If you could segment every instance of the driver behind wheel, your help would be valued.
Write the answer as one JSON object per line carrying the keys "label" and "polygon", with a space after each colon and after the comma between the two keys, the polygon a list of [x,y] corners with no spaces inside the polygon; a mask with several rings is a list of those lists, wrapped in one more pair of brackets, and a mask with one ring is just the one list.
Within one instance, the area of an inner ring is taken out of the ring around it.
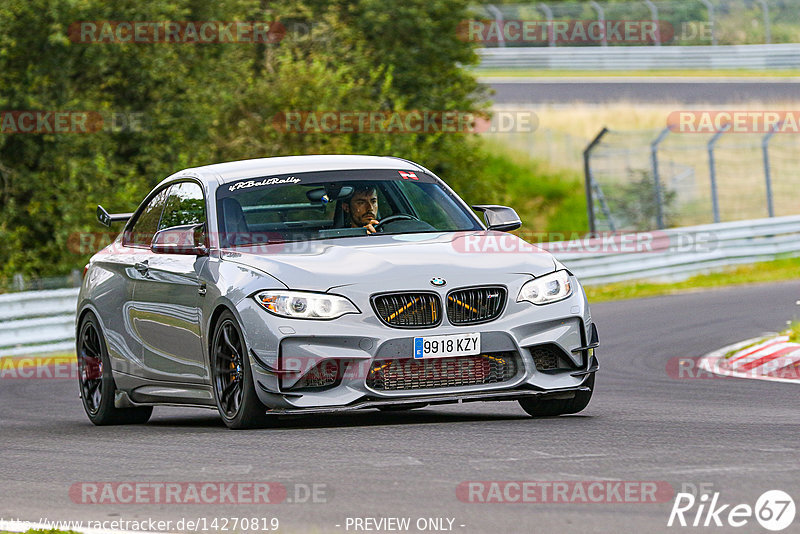
{"label": "driver behind wheel", "polygon": [[361,185],[355,187],[353,192],[348,200],[342,204],[342,209],[345,215],[348,226],[352,228],[361,227],[366,228],[368,234],[372,234],[376,233],[375,225],[379,223],[377,219],[378,207],[378,200],[377,191],[375,187],[371,185]]}

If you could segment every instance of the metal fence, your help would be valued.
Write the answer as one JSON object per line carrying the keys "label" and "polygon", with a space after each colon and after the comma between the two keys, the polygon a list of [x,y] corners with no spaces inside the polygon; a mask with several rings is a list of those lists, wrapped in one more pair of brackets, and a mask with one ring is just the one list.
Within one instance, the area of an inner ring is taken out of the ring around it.
{"label": "metal fence", "polygon": [[68,287],[76,288],[80,287],[82,280],[81,272],[78,270],[73,270],[69,275],[38,278],[29,277],[22,274],[16,274],[9,278],[0,278],[0,294],[6,293],[27,291],[70,288]]}
{"label": "metal fence", "polygon": [[[494,21],[495,27],[502,30],[509,21],[538,21],[551,24],[560,21],[595,21],[599,22],[622,21],[659,21],[660,30],[655,41],[645,43],[602,39],[597,44],[604,46],[648,45],[652,46],[675,45],[713,45],[786,43],[797,42],[800,35],[800,0],[656,0],[591,1],[552,1],[474,6],[475,18]],[[485,46],[501,48],[536,46],[554,48],[565,46],[580,46],[586,43],[558,39],[552,30],[539,39],[515,39],[515,32],[488,32],[492,38]]]}
{"label": "metal fence", "polygon": [[591,231],[637,231],[797,214],[800,210],[798,170],[800,166],[800,136],[788,134],[727,133],[724,128],[716,133],[672,133],[669,129],[627,132],[603,129],[584,151],[584,170],[589,218]]}
{"label": "metal fence", "polygon": [[13,293],[0,295],[0,357],[55,352],[65,352],[74,350],[74,339],[75,317],[79,288],[64,289]]}
{"label": "metal fence", "polygon": [[735,69],[779,70],[800,68],[800,44],[774,44],[766,45],[643,47],[605,47],[599,46],[575,48],[482,48],[477,50],[481,60],[480,69],[501,69],[580,70],[611,70],[698,69],[710,70],[719,69]]}
{"label": "metal fence", "polygon": [[[579,277],[584,285],[592,285],[638,279],[673,280],[738,264],[769,260],[789,256],[800,256],[800,215],[714,224],[624,235],[616,235],[549,243],[543,245]],[[0,295],[0,357],[74,351],[74,326],[78,289],[70,289],[25,292]]]}
{"label": "metal fence", "polygon": [[660,231],[618,235],[592,240],[571,241],[547,244],[547,248],[561,261],[576,274],[584,285],[594,285],[641,279],[665,281],[679,280],[695,274],[717,271],[735,265],[773,260],[779,258],[800,256],[800,216],[781,217],[676,228]]}

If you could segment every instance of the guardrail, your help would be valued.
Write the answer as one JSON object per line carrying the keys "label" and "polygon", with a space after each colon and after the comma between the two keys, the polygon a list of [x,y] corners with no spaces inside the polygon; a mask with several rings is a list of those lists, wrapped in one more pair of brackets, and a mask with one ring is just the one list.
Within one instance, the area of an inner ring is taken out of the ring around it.
{"label": "guardrail", "polygon": [[702,46],[655,46],[645,47],[601,46],[560,48],[550,47],[482,48],[476,51],[481,58],[480,68],[532,68],[542,70],[601,70],[718,69],[800,69],[800,44]]}
{"label": "guardrail", "polygon": [[[542,246],[550,251],[576,275],[585,286],[638,279],[673,280],[738,264],[766,261],[787,256],[800,256],[800,216],[785,217],[712,224],[633,234],[614,234],[587,239],[546,243]],[[0,357],[74,350],[74,323],[78,289],[49,290],[0,295]]]}
{"label": "guardrail", "polygon": [[586,285],[594,285],[640,279],[672,281],[734,265],[773,260],[781,257],[800,256],[800,216],[783,217],[702,225],[634,234],[621,234],[593,240],[553,242],[545,246]]}
{"label": "guardrail", "polygon": [[75,317],[79,288],[64,289],[15,293],[0,295],[0,357],[55,352],[65,352],[74,350],[74,339]]}

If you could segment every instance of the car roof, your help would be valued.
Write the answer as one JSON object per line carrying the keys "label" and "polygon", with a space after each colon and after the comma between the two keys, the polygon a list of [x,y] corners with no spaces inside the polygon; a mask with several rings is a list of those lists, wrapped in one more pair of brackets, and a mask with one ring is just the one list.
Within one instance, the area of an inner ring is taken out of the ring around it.
{"label": "car roof", "polygon": [[428,171],[419,165],[403,159],[393,157],[358,155],[305,155],[303,156],[289,156],[254,159],[221,163],[186,169],[177,174],[189,173],[204,177],[209,180],[218,177],[225,183],[242,179],[281,174],[337,170],[356,170],[387,169]]}

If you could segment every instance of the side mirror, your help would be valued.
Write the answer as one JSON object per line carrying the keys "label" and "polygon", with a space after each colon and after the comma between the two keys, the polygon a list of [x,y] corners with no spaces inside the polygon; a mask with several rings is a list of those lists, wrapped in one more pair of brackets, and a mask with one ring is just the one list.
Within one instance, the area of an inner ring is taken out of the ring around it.
{"label": "side mirror", "polygon": [[174,254],[203,256],[208,255],[208,249],[204,234],[205,224],[199,224],[197,225],[188,225],[169,228],[159,231],[155,235],[152,242],[151,247],[152,252],[159,254]]}
{"label": "side mirror", "polygon": [[511,231],[520,228],[522,223],[518,215],[513,208],[496,205],[475,205],[471,207],[475,210],[483,213],[486,224],[489,230],[504,231]]}

